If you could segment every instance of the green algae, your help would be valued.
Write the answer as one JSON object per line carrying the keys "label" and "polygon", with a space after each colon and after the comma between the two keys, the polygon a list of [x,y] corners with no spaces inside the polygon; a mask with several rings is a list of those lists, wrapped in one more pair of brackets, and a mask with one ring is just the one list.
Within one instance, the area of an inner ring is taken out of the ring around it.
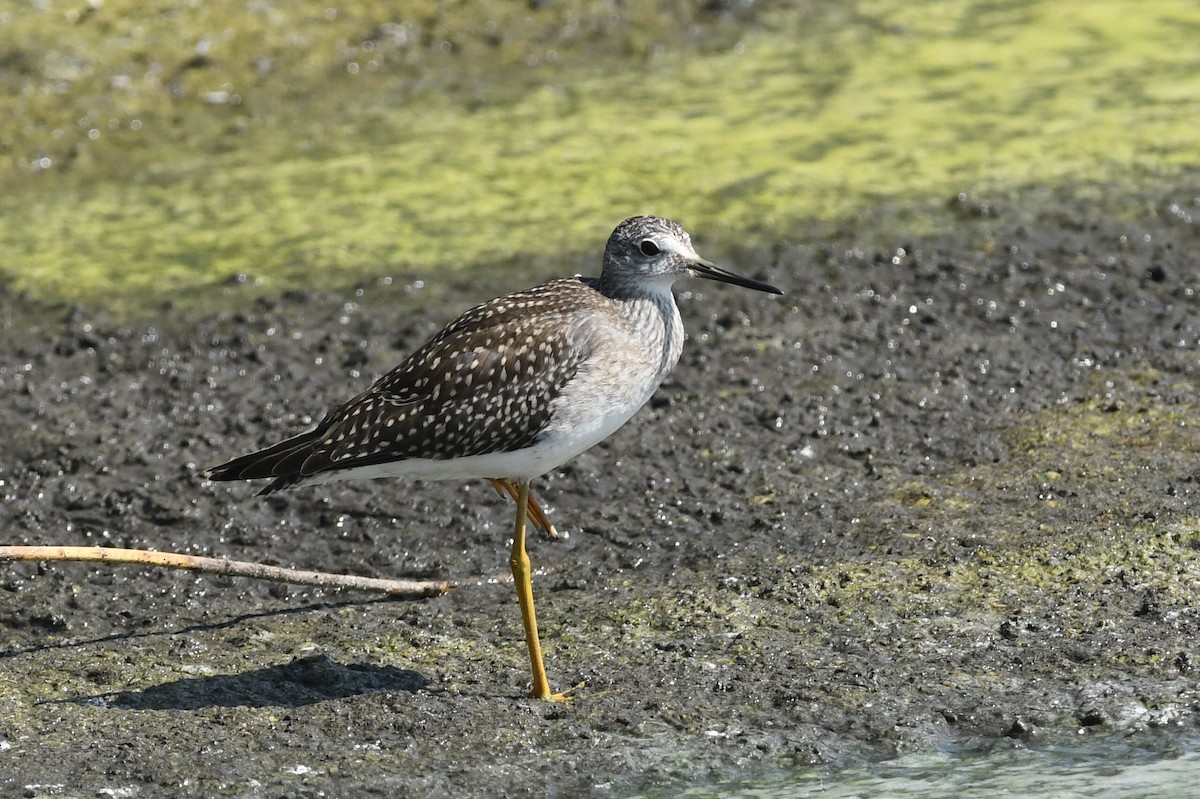
{"label": "green algae", "polygon": [[[270,8],[234,15],[217,27],[221,4],[180,5],[162,22],[138,18],[123,4],[107,4],[76,25],[66,43],[50,43],[46,13],[8,18],[5,50],[25,65],[19,74],[53,76],[58,95],[29,80],[19,85],[6,191],[0,202],[0,281],[35,298],[138,306],[245,275],[271,292],[298,286],[344,286],[371,274],[485,267],[531,254],[572,262],[596,254],[612,224],[631,213],[652,212],[680,218],[723,251],[736,237],[784,235],[811,220],[851,220],[863,207],[899,198],[915,209],[962,192],[996,196],[1038,182],[1138,185],[1193,162],[1200,140],[1191,103],[1200,90],[1195,42],[1200,12],[1193,4],[1160,0],[1151,4],[948,3],[929,6],[876,1],[849,8],[762,11],[751,21],[684,19],[705,35],[683,36],[670,25],[633,18],[613,32],[598,13],[576,15],[588,33],[559,37],[554,62],[532,58],[536,43],[512,35],[519,22],[492,9],[477,14],[419,9],[404,19],[367,6],[349,6],[330,19]],[[921,235],[934,222],[917,211],[872,234]],[[568,12],[529,13],[547,38]],[[200,38],[209,42],[194,66],[175,73],[169,63],[189,63]],[[396,46],[399,28],[420,37],[421,48]],[[15,46],[30,28],[33,45]],[[454,41],[452,60],[439,46]]]}

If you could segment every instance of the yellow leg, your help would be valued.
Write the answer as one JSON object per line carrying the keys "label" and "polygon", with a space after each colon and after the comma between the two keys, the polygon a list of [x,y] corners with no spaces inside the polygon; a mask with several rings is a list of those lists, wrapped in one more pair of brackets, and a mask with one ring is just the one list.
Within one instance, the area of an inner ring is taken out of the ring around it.
{"label": "yellow leg", "polygon": [[[530,521],[552,538],[558,538],[557,531],[534,496],[530,493],[527,505],[527,514]],[[506,492],[510,498],[517,502],[519,490],[516,481],[509,479],[488,478],[497,493],[503,496]]]}
{"label": "yellow leg", "polygon": [[525,546],[526,520],[529,503],[530,485],[521,480],[518,484],[517,509],[512,552],[510,563],[520,605],[533,677],[531,697],[556,701],[566,701],[567,697],[563,694],[553,694],[550,689],[543,662],[538,633],[531,580],[531,565]]}

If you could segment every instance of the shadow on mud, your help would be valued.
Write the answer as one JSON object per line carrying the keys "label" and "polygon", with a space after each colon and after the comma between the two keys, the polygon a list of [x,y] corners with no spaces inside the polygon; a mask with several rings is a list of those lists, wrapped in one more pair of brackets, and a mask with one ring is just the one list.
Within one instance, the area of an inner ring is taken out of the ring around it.
{"label": "shadow on mud", "polygon": [[429,679],[417,671],[367,664],[341,664],[324,655],[294,659],[289,663],[240,673],[179,679],[141,690],[113,692],[67,700],[74,703],[143,710],[190,710],[211,707],[299,707],[324,701],[377,692],[404,691],[415,693],[428,685]]}

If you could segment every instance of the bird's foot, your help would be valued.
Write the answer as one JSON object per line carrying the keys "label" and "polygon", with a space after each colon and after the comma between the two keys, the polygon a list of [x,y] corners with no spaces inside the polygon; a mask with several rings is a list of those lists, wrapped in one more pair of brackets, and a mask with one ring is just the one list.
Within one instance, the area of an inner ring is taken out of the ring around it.
{"label": "bird's foot", "polygon": [[534,691],[530,692],[529,697],[558,703],[569,704],[574,701],[573,693],[578,690],[586,686],[586,682],[581,682],[562,692],[556,693],[548,693],[541,695]]}

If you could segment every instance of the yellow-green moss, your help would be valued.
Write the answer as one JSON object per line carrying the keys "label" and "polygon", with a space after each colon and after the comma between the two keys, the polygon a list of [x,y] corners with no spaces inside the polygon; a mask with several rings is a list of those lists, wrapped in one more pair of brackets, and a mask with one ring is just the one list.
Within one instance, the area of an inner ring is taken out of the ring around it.
{"label": "yellow-green moss", "polygon": [[[1152,466],[1160,458],[1200,448],[1200,428],[1190,423],[1200,410],[1195,403],[1166,404],[1160,401],[1130,408],[1093,402],[1061,404],[1016,422],[1003,436],[1012,456],[999,464],[983,464],[909,481],[899,490],[879,499],[881,516],[893,519],[897,506],[936,536],[959,536],[977,530],[959,558],[879,555],[877,560],[848,564],[838,561],[810,566],[807,584],[817,598],[836,607],[848,618],[883,607],[887,614],[926,620],[945,613],[961,619],[979,619],[1070,604],[1074,595],[1086,597],[1129,593],[1115,582],[1119,577],[1140,592],[1153,591],[1166,603],[1191,604],[1200,578],[1200,519],[1186,519],[1167,527],[1141,516],[1141,503],[1154,508],[1152,500],[1118,490],[1122,475]],[[1061,501],[1088,510],[1090,520],[1049,524],[1046,510]],[[981,529],[973,485],[988,484],[993,507]],[[995,487],[1004,486],[1015,497],[1010,515],[995,509]],[[1099,384],[1115,376],[1099,371],[1094,378]],[[1147,387],[1153,382],[1153,373],[1143,371]]]}
{"label": "yellow-green moss", "polygon": [[[770,10],[748,28],[701,19],[684,5],[618,25],[590,6],[543,10],[427,4],[406,10],[373,4],[340,4],[338,13],[222,3],[172,3],[163,14],[144,14],[135,3],[53,4],[14,15],[0,29],[0,47],[23,68],[9,72],[6,190],[0,201],[0,280],[37,298],[144,302],[243,273],[262,279],[272,291],[298,285],[334,285],[393,270],[462,268],[528,253],[596,253],[613,223],[634,212],[677,216],[710,239],[785,233],[803,219],[845,219],[865,205],[899,195],[915,206],[962,191],[991,192],[1027,184],[1084,180],[1126,184],[1192,163],[1200,145],[1193,100],[1200,92],[1195,41],[1200,32],[1200,7],[1184,2],[1061,4],[1051,2],[914,4],[883,0],[846,7]],[[921,219],[904,219],[905,235],[920,234]],[[538,37],[563,51],[550,63]],[[584,32],[562,34],[573,18]]]}

